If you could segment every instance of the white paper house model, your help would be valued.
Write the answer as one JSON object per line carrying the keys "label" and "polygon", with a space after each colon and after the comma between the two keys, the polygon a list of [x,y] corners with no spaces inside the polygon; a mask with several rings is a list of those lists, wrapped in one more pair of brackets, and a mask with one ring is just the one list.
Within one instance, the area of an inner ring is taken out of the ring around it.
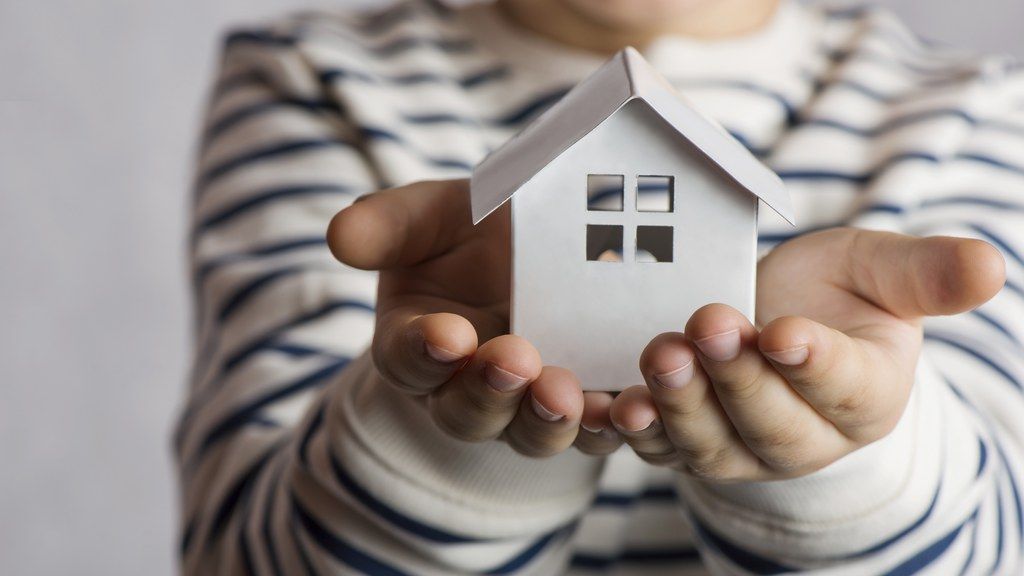
{"label": "white paper house model", "polygon": [[716,123],[693,109],[633,48],[623,50],[483,162],[473,172],[471,187],[473,220],[477,223],[505,202],[512,200],[512,331],[536,345],[545,363],[572,369],[588,390],[619,390],[642,381],[637,365],[642,350],[655,335],[668,331],[681,331],[691,314],[706,303],[723,302],[753,318],[759,198],[792,225],[795,215],[782,181]]}

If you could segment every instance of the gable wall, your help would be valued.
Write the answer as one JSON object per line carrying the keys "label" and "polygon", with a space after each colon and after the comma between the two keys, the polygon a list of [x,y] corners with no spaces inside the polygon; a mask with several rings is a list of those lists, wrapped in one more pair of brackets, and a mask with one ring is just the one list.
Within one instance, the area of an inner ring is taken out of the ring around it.
{"label": "gable wall", "polygon": [[[634,100],[539,173],[514,196],[513,331],[529,339],[540,351],[545,363],[573,369],[588,388],[618,389],[641,382],[636,366],[639,355],[650,338],[664,331],[680,331],[693,311],[707,303],[724,301],[752,317],[754,272],[756,255],[756,198],[729,185],[701,160],[696,160],[688,146],[643,103]],[[674,225],[673,263],[633,263],[636,224]],[[638,213],[635,209],[637,175],[666,175],[675,177],[675,209],[673,213]],[[587,212],[586,174],[624,174],[626,185],[623,212]],[[624,259],[622,263],[586,261],[586,223],[624,225]]]}

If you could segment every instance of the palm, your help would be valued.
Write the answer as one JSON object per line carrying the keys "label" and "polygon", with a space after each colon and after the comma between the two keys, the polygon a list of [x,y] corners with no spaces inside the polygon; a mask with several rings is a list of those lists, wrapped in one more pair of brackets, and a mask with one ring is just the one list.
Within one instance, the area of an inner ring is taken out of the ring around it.
{"label": "palm", "polygon": [[758,268],[757,309],[756,325],[763,326],[777,318],[785,316],[802,316],[838,330],[852,337],[874,342],[881,338],[889,344],[900,344],[899,349],[906,349],[909,357],[915,357],[920,335],[920,323],[912,318],[902,318],[860,296],[854,277],[864,277],[858,268],[873,260],[869,258],[854,258],[853,254],[863,252],[852,248],[851,244],[856,241],[850,230],[838,229],[799,237],[780,246],[762,260]]}
{"label": "palm", "polygon": [[503,208],[476,226],[465,226],[453,232],[457,237],[451,249],[411,266],[393,268],[381,272],[378,305],[382,314],[400,307],[432,312],[450,312],[467,318],[474,326],[483,341],[508,332],[510,295],[510,267],[511,261],[509,216],[507,208]]}

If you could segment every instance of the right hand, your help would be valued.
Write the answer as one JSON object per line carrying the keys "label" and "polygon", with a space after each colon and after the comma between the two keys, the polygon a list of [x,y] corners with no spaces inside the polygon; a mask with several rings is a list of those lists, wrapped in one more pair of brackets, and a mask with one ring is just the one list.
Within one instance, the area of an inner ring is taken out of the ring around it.
{"label": "right hand", "polygon": [[609,420],[610,394],[583,391],[577,378],[567,369],[543,365],[538,351],[524,339],[508,334],[511,272],[510,215],[507,203],[475,227],[472,223],[468,180],[416,183],[367,195],[335,215],[326,235],[332,253],[341,263],[361,269],[379,271],[376,327],[372,347],[373,362],[383,380],[404,393],[428,399],[425,403],[435,423],[454,438],[477,442],[501,438],[522,455],[537,457],[553,455],[574,444],[589,454],[608,454],[623,442]]}

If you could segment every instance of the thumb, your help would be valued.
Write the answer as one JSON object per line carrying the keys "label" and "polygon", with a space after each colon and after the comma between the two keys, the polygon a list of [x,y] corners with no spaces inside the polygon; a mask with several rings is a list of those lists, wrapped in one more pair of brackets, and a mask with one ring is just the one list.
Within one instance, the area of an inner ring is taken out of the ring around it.
{"label": "thumb", "polygon": [[334,216],[328,226],[327,241],[333,256],[343,263],[361,269],[376,270],[413,265],[445,252],[472,231],[468,179],[421,182],[379,192],[363,197]]}
{"label": "thumb", "polygon": [[896,316],[909,319],[931,316],[949,315],[971,310],[992,298],[1002,287],[1005,280],[1005,262],[999,251],[991,245],[981,240],[939,236],[922,238],[886,232],[857,230],[852,232],[848,251],[849,265],[846,272],[849,288],[855,293]]}

